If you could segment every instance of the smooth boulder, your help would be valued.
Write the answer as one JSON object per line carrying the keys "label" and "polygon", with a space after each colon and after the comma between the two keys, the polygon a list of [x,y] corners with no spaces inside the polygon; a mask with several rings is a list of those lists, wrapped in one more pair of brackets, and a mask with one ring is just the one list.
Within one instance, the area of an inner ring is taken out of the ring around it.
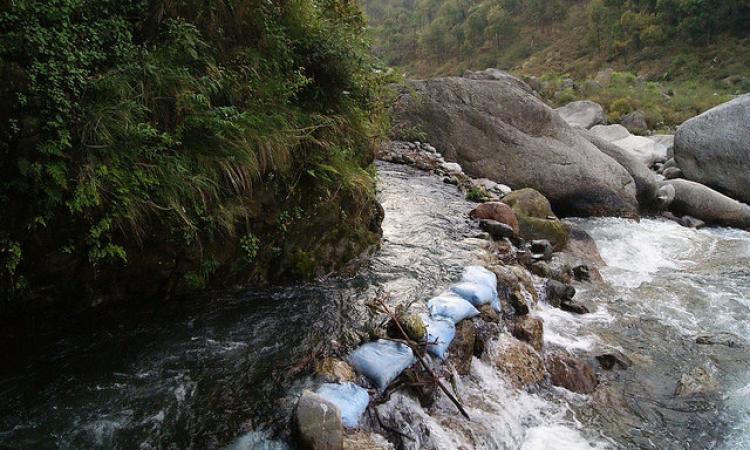
{"label": "smooth boulder", "polygon": [[472,177],[487,178],[504,183],[514,189],[532,187],[547,197],[559,214],[586,216],[637,216],[637,201],[632,177],[615,161],[603,154],[571,127],[552,109],[524,88],[525,83],[505,75],[502,79],[480,80],[461,78],[442,78],[423,81],[407,81],[392,109],[395,128],[415,128],[423,130],[432,142],[439,142],[442,153],[446,159],[460,163],[466,173]]}
{"label": "smooth boulder", "polygon": [[295,416],[299,436],[304,448],[308,450],[343,450],[343,437],[344,431],[340,411],[333,403],[310,391],[304,391],[297,404]]}
{"label": "smooth boulder", "polygon": [[675,137],[674,154],[680,168],[687,179],[707,185],[743,202],[750,203],[750,94],[746,94],[721,105],[687,121],[679,127]]}
{"label": "smooth boulder", "polygon": [[628,171],[635,183],[638,201],[641,210],[656,208],[661,202],[657,200],[658,187],[659,189],[657,177],[642,160],[631,152],[603,138],[596,134],[586,131],[581,131],[581,134],[601,151],[612,158]]}
{"label": "smooth boulder", "polygon": [[670,207],[670,211],[681,216],[689,215],[710,224],[721,225],[750,230],[750,206],[737,201],[701,184],[681,179],[665,181],[665,183],[674,187],[675,195]]}
{"label": "smooth boulder", "polygon": [[596,125],[605,123],[606,119],[604,111],[601,105],[592,101],[585,100],[572,102],[562,107],[555,109],[558,113],[567,123],[573,127],[578,127],[588,129]]}
{"label": "smooth boulder", "polygon": [[503,198],[502,202],[508,204],[512,209],[519,223],[520,236],[529,240],[537,240],[541,239],[548,240],[556,250],[561,250],[568,242],[568,231],[562,222],[554,215],[549,201],[539,192],[530,188],[515,191]]}

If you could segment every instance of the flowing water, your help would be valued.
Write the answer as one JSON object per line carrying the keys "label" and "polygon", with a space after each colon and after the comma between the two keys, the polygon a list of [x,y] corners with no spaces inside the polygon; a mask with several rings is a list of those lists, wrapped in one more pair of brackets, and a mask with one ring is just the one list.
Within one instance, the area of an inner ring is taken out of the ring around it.
{"label": "flowing water", "polygon": [[[357,277],[229,295],[218,295],[157,305],[108,309],[44,327],[4,352],[8,357],[0,370],[0,448],[46,449],[175,448],[287,449],[290,414],[296,395],[311,382],[297,371],[322,350],[337,350],[355,342],[370,317],[364,301],[388,291],[391,304],[421,303],[457,278],[463,266],[475,262],[479,254],[472,225],[465,216],[471,206],[457,189],[430,175],[404,167],[380,163],[379,197],[386,211],[383,246]],[[746,349],[696,345],[695,336],[711,332],[731,332],[750,339],[750,234],[729,230],[691,231],[666,222],[644,220],[640,223],[610,219],[579,221],[594,236],[609,267],[603,271],[612,288],[579,287],[581,297],[597,307],[595,313],[581,318],[543,306],[534,313],[544,319],[546,345],[559,345],[586,355],[616,347],[633,357],[633,368],[604,374],[600,391],[591,398],[550,387],[531,392],[515,390],[491,366],[475,359],[470,375],[456,380],[456,389],[474,420],[465,422],[445,397],[427,411],[409,397],[397,394],[379,408],[384,418],[408,424],[406,448],[566,449],[639,447],[646,448],[709,448],[740,449],[750,447],[750,372]],[[708,398],[676,400],[672,393],[681,374],[704,365],[722,382],[720,394]]]}

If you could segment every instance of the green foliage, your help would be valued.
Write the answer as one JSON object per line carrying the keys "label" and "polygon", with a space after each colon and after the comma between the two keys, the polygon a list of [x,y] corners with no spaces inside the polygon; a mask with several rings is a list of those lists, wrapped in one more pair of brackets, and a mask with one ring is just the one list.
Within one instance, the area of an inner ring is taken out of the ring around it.
{"label": "green foliage", "polygon": [[7,213],[0,218],[0,290],[11,291],[17,280],[39,270],[38,263],[51,255],[66,255],[97,268],[126,265],[131,256],[156,242],[199,253],[198,260],[208,260],[210,248],[241,239],[246,255],[260,251],[249,237],[269,232],[259,219],[264,201],[285,202],[289,211],[313,198],[324,203],[347,191],[370,195],[371,175],[362,168],[371,162],[373,136],[378,135],[383,104],[379,93],[385,77],[369,56],[364,18],[357,7],[347,0],[295,0],[288,2],[229,1],[63,0],[24,0],[8,3],[0,12],[0,67],[2,111],[0,115],[0,208]]}
{"label": "green foliage", "polygon": [[488,201],[492,197],[490,193],[480,186],[474,186],[466,192],[466,200],[479,203]]}

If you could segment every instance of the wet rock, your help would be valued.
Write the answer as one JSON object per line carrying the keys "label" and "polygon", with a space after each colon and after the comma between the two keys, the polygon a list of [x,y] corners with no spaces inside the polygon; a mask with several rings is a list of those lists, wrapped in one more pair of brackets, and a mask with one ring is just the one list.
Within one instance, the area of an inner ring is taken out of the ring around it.
{"label": "wet rock", "polygon": [[586,265],[582,264],[577,266],[572,269],[575,280],[580,281],[591,281],[591,269]]}
{"label": "wet rock", "polygon": [[511,271],[519,281],[520,285],[523,289],[522,291],[525,295],[528,294],[527,300],[530,296],[531,306],[535,305],[538,301],[538,294],[531,273],[527,271],[527,270],[520,266],[510,266]]}
{"label": "wet rock", "polygon": [[710,394],[718,391],[720,387],[718,380],[704,367],[698,367],[689,373],[683,374],[676,387],[675,392],[675,396],[684,397],[699,394]]}
{"label": "wet rock", "polygon": [[545,359],[545,366],[550,375],[550,379],[553,385],[564,388],[576,393],[587,394],[594,392],[598,383],[597,377],[590,365],[580,359],[568,354],[560,352],[556,352],[548,355]]}
{"label": "wet rock", "polygon": [[499,222],[511,228],[514,236],[519,234],[519,223],[512,208],[507,204],[499,202],[489,202],[477,206],[477,207],[469,213],[470,217],[474,219],[487,219]]}
{"label": "wet rock", "polygon": [[679,223],[683,226],[688,228],[699,229],[703,228],[707,225],[704,221],[700,220],[688,215],[681,217]]}
{"label": "wet rock", "polygon": [[493,239],[498,240],[502,240],[506,238],[512,238],[518,235],[510,226],[503,223],[499,222],[495,220],[486,219],[482,219],[480,222],[480,228],[488,233]]}
{"label": "wet rock", "polygon": [[474,356],[480,358],[483,356],[490,342],[498,337],[503,331],[503,324],[497,321],[476,320],[476,337],[474,347]]}
{"label": "wet rock", "polygon": [[596,356],[597,360],[603,369],[608,371],[618,367],[622,369],[626,369],[632,366],[632,360],[625,355],[619,351],[613,351],[613,352],[600,355]]}
{"label": "wet rock", "polygon": [[527,315],[515,317],[512,322],[511,334],[516,338],[531,345],[536,351],[541,352],[543,347],[543,322],[539,319]]}
{"label": "wet rock", "polygon": [[644,132],[648,130],[648,126],[645,114],[641,111],[635,111],[626,115],[621,118],[620,123],[631,132],[635,133],[640,132]]}
{"label": "wet rock", "polygon": [[487,322],[496,323],[500,323],[500,316],[498,312],[489,304],[478,306],[478,310],[480,311],[480,318]]}
{"label": "wet rock", "polygon": [[347,363],[341,360],[331,357],[327,357],[315,363],[315,375],[325,382],[335,383],[345,381],[353,381],[356,375],[352,367]]}
{"label": "wet rock", "polygon": [[574,287],[564,284],[552,279],[548,279],[545,284],[546,302],[555,307],[561,307],[562,303],[570,301],[574,297],[576,292]]}
{"label": "wet rock", "polygon": [[741,348],[747,345],[747,343],[741,336],[726,332],[721,332],[708,335],[701,335],[696,338],[696,343],[700,345],[720,345],[732,348]]}
{"label": "wet rock", "polygon": [[496,367],[515,387],[522,388],[536,384],[544,380],[546,373],[543,359],[531,346],[507,334],[502,334],[497,338],[489,343],[482,358]]}
{"label": "wet rock", "polygon": [[511,292],[508,300],[517,315],[522,316],[528,314],[530,310],[528,302],[526,298],[520,290],[521,289],[516,289]]}
{"label": "wet rock", "polygon": [[449,356],[448,359],[452,364],[460,375],[466,375],[470,373],[471,367],[471,362],[473,357],[476,337],[476,332],[474,322],[470,320],[464,320],[456,325],[456,334],[448,349]]}
{"label": "wet rock", "polygon": [[551,244],[548,240],[532,240],[531,243],[530,248],[533,258],[539,260],[543,260],[547,261],[551,259],[553,251],[553,248]]}
{"label": "wet rock", "polygon": [[332,403],[310,391],[304,391],[298,402],[295,413],[295,418],[301,442],[306,450],[342,450],[344,430],[339,409]]}
{"label": "wet rock", "polygon": [[590,310],[586,306],[579,302],[574,300],[565,300],[560,303],[560,309],[569,312],[580,315],[589,314]]}
{"label": "wet rock", "polygon": [[537,261],[530,265],[530,271],[534,274],[542,278],[550,278],[565,284],[569,284],[573,278],[573,271],[567,263],[557,260],[555,263],[543,261]]}
{"label": "wet rock", "polygon": [[355,431],[344,436],[343,445],[343,450],[395,450],[395,447],[381,435],[376,433],[370,433],[362,431]]}

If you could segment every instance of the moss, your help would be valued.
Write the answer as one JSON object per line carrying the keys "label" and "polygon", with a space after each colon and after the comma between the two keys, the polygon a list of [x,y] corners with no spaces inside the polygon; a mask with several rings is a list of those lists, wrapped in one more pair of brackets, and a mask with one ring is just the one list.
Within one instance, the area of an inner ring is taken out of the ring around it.
{"label": "moss", "polygon": [[569,236],[568,230],[560,220],[556,219],[541,219],[517,214],[520,228],[520,236],[527,240],[544,239],[550,241],[556,251],[562,250],[568,242]]}
{"label": "moss", "polygon": [[502,202],[508,204],[513,209],[515,213],[520,215],[544,219],[554,216],[550,203],[542,194],[535,190],[530,188],[526,188],[514,191],[502,198]]}

